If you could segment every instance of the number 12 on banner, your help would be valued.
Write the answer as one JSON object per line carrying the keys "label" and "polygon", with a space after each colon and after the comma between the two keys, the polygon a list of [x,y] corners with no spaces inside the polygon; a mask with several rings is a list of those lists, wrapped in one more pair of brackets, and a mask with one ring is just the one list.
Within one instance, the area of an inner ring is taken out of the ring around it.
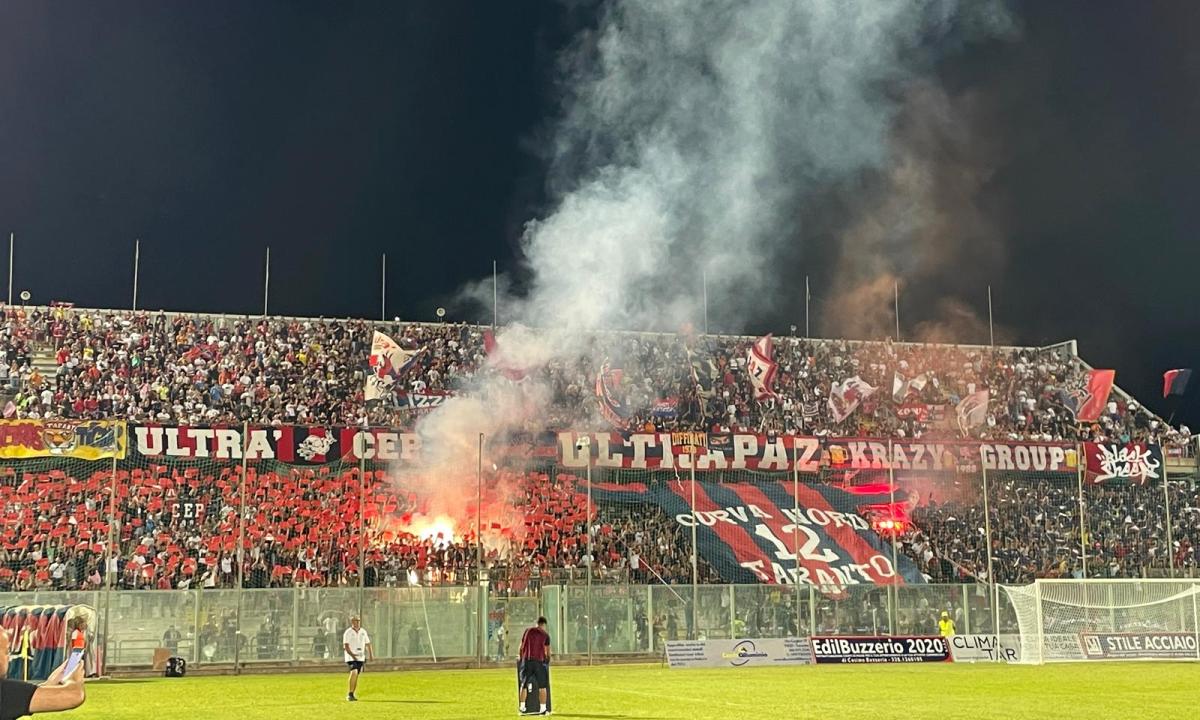
{"label": "number 12 on banner", "polygon": [[840,559],[836,553],[828,549],[820,549],[820,537],[811,529],[802,525],[790,524],[784,525],[781,529],[785,534],[797,533],[805,538],[799,549],[798,553],[790,551],[783,541],[765,524],[755,524],[755,534],[773,544],[776,549],[775,555],[778,560],[803,560],[827,563],[835,563]]}

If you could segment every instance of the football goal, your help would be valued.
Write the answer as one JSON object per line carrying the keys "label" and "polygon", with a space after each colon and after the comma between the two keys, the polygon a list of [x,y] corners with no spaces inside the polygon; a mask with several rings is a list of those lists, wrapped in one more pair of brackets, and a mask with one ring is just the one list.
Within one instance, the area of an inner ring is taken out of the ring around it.
{"label": "football goal", "polygon": [[1110,580],[1055,580],[1038,580],[1032,585],[1003,587],[1014,612],[1019,630],[1021,662],[1028,663],[1099,660],[1200,660],[1200,580],[1132,579]]}

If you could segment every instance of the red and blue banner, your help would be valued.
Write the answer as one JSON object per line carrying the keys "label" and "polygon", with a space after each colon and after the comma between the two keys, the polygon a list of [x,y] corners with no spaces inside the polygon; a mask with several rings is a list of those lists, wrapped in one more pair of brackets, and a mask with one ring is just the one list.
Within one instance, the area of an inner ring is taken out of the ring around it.
{"label": "red and blue banner", "polygon": [[592,496],[599,503],[656,503],[668,517],[688,531],[695,527],[700,555],[729,583],[811,584],[830,594],[840,594],[848,585],[921,583],[925,581],[914,563],[902,554],[897,554],[898,569],[892,564],[893,546],[875,533],[860,512],[892,502],[889,493],[857,494],[833,486],[800,484],[795,495],[792,482],[722,483],[674,481],[655,485],[614,483],[593,484]]}

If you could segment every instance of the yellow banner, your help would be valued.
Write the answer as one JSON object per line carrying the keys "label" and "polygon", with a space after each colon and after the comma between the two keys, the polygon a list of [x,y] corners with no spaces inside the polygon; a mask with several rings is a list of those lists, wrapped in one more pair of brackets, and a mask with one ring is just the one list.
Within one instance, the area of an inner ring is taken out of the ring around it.
{"label": "yellow banner", "polygon": [[62,457],[89,460],[111,458],[124,459],[127,448],[126,422],[109,420],[98,421],[88,420],[1,420],[0,425],[0,458],[9,459],[52,457]]}

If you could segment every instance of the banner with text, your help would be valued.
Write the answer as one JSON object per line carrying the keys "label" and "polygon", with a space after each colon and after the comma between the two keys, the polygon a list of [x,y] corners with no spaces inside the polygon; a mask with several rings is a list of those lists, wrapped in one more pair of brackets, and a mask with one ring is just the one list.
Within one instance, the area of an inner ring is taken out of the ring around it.
{"label": "banner with text", "polygon": [[998,637],[992,634],[968,635],[954,635],[948,638],[952,657],[955,662],[997,662],[1016,663],[1021,661],[1021,641],[1019,635],[1002,635]]}
{"label": "banner with text", "polygon": [[1061,443],[989,443],[954,441],[900,441],[889,444],[886,439],[850,438],[823,438],[745,433],[668,432],[660,433],[592,433],[590,446],[580,448],[576,441],[581,434],[563,432],[558,434],[558,451],[561,464],[567,467],[587,467],[590,458],[595,467],[691,470],[693,459],[697,471],[741,469],[772,471],[818,472],[822,467],[839,470],[884,469],[978,472],[981,465],[989,470],[1059,473],[1075,473],[1078,461],[1075,445]]}
{"label": "banner with text", "polygon": [[1134,633],[1080,633],[1085,657],[1090,660],[1156,659],[1167,660],[1200,660],[1198,649],[1197,637],[1195,633],[1162,632],[1138,632]]}
{"label": "banner with text", "polygon": [[685,641],[667,641],[666,649],[669,668],[699,668],[813,664],[813,656],[808,638],[790,637],[786,638],[752,639],[724,639]]}
{"label": "banner with text", "polygon": [[790,482],[720,483],[677,481],[648,486],[640,483],[592,483],[592,497],[599,503],[655,503],[684,529],[696,528],[700,556],[718,571],[723,581],[733,583],[815,584],[826,594],[839,595],[848,585],[922,583],[924,579],[913,562],[902,554],[898,556],[899,574],[892,563],[893,549],[871,529],[859,509],[890,503],[889,493],[857,494],[832,486],[799,484],[797,497]]}
{"label": "banner with text", "polygon": [[0,458],[7,459],[50,457],[60,457],[87,460],[113,458],[124,459],[127,447],[126,426],[125,421],[105,420],[2,420],[0,424]]}
{"label": "banner with text", "polygon": [[1125,482],[1140,484],[1161,480],[1164,475],[1162,450],[1159,446],[1136,443],[1121,445],[1089,442],[1084,444],[1084,451],[1086,458],[1086,477],[1090,483]]}
{"label": "banner with text", "polygon": [[815,662],[819,664],[833,663],[852,664],[889,663],[945,662],[952,660],[946,638],[936,636],[833,637],[822,636],[810,638]]}

